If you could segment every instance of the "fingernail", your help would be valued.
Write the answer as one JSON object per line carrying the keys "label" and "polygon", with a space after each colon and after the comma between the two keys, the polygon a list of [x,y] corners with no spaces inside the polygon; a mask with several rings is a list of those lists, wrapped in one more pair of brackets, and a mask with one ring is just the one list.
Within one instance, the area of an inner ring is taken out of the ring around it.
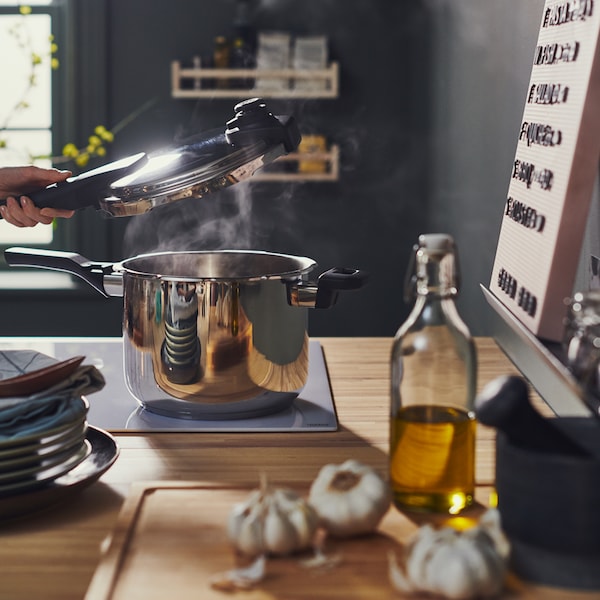
{"label": "fingernail", "polygon": [[25,196],[21,196],[20,199],[20,203],[23,208],[24,208],[28,205],[29,201],[27,197]]}

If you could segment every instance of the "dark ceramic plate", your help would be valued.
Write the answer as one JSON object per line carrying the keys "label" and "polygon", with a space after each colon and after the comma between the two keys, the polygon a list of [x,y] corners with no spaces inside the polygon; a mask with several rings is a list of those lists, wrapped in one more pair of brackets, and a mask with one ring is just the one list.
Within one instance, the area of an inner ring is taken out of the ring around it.
{"label": "dark ceramic plate", "polygon": [[108,433],[103,430],[89,426],[86,438],[92,448],[87,458],[67,473],[55,480],[40,487],[23,492],[0,497],[0,519],[4,520],[14,518],[45,509],[57,504],[74,495],[100,478],[112,465],[118,457],[119,449],[115,439]]}

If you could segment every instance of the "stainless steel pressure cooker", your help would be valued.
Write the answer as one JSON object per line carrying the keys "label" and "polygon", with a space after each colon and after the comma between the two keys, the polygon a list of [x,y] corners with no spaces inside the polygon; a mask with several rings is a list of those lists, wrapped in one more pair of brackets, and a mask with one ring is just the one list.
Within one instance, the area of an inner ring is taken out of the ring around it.
{"label": "stainless steel pressure cooker", "polygon": [[317,265],[311,258],[258,251],[232,251],[158,252],[130,258],[118,263],[94,262],[74,253],[9,247],[5,252],[6,262],[12,266],[40,267],[69,272],[82,278],[104,295],[124,297],[123,330],[125,379],[129,389],[143,407],[166,416],[195,419],[229,419],[253,417],[281,410],[289,406],[305,385],[308,373],[308,308],[330,308],[336,302],[340,291],[358,289],[366,283],[367,275],[363,270],[334,268],[324,272],[314,281],[309,275]]}

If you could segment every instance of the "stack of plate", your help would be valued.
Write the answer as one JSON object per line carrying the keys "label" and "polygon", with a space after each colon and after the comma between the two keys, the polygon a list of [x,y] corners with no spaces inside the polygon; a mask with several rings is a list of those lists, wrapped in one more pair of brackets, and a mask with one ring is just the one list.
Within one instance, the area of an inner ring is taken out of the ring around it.
{"label": "stack of plate", "polygon": [[46,426],[42,425],[38,428],[29,428],[26,434],[14,436],[0,441],[0,495],[19,493],[41,486],[60,477],[81,463],[91,453],[91,446],[86,437],[88,427],[86,417],[88,409],[87,401],[83,398],[71,399],[71,409],[63,419],[54,420]]}
{"label": "stack of plate", "polygon": [[89,406],[87,400],[79,392],[82,386],[78,375],[84,367],[79,367],[84,357],[77,357],[61,362],[32,351],[0,351],[0,497],[21,493],[46,485],[72,470],[89,456],[92,449],[87,437],[88,433],[87,417]]}

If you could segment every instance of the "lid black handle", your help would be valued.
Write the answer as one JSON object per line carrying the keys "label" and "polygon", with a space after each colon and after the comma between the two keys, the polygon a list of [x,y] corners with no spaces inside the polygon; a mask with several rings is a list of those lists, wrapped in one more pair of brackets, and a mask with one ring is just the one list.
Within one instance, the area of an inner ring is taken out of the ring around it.
{"label": "lid black handle", "polygon": [[292,152],[298,147],[301,137],[295,119],[291,116],[277,117],[270,112],[262,98],[251,98],[238,103],[234,108],[235,116],[227,122],[226,137],[230,144],[241,147],[250,145],[262,141],[271,144],[282,143],[286,152]]}
{"label": "lid black handle", "polygon": [[[147,162],[147,155],[142,152],[101,166],[42,189],[26,194],[38,208],[55,208],[76,210],[91,206],[98,208],[98,200],[104,196],[110,185],[114,180],[140,168]],[[6,204],[6,199],[1,199],[0,204]]]}

